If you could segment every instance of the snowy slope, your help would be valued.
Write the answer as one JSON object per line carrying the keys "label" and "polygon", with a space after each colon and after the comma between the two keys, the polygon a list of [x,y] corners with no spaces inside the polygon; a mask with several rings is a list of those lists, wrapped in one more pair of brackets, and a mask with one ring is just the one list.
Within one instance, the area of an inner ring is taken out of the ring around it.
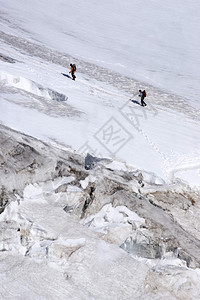
{"label": "snowy slope", "polygon": [[[14,50],[8,49],[10,56],[20,61],[13,64],[2,62],[0,78],[3,85],[1,107],[1,121],[5,124],[26,133],[48,141],[56,141],[80,152],[89,152],[100,156],[115,157],[135,167],[152,172],[161,177],[168,182],[179,177],[193,185],[199,185],[200,144],[199,121],[198,113],[187,107],[185,113],[181,111],[175,113],[170,109],[153,104],[153,96],[149,97],[148,105],[145,110],[136,103],[131,102],[128,98],[132,95],[119,89],[123,84],[118,82],[118,88],[106,83],[100,82],[78,72],[76,83],[60,73],[67,73],[65,68],[45,61],[41,62],[35,57],[29,58],[21,54],[15,54]],[[132,98],[135,102],[139,100],[137,96],[137,83],[132,82],[136,85],[135,94]],[[171,95],[160,93],[159,97],[165,97],[167,102]],[[96,67],[97,72],[101,75],[101,70]],[[115,74],[108,75],[112,78]]]}
{"label": "snowy slope", "polygon": [[[88,1],[70,0],[66,2],[62,0],[56,1],[52,0],[48,1],[48,10],[45,1],[38,1],[34,2],[23,0],[19,3],[13,0],[1,1],[2,15],[4,22],[2,30],[7,30],[11,33],[18,31],[21,36],[31,37],[36,41],[71,55],[111,69],[140,80],[157,86],[185,97],[196,106],[200,107],[200,101],[196,98],[200,93],[199,87],[200,73],[200,61],[199,56],[200,40],[198,36],[200,5],[196,0],[175,1],[171,0],[160,2],[153,0],[127,0],[125,3],[121,1]],[[9,22],[11,16],[14,27],[7,29]]]}
{"label": "snowy slope", "polygon": [[[171,0],[160,6],[150,0],[143,10],[144,5],[137,2],[128,1],[122,10],[121,3],[83,3],[68,1],[67,5],[62,2],[49,1],[47,11],[45,2],[39,1],[33,4],[22,0],[20,4],[13,1],[2,2],[1,22],[2,26],[1,39],[2,43],[1,52],[15,62],[11,64],[4,59],[1,63],[1,82],[5,83],[4,89],[5,95],[1,102],[1,121],[7,125],[34,136],[63,143],[76,150],[92,152],[101,156],[115,157],[136,167],[155,173],[168,182],[178,177],[193,185],[199,185],[199,167],[200,163],[199,142],[199,126],[200,112],[191,106],[192,102],[183,98],[159,90],[146,84],[148,108],[144,111],[136,104],[129,102],[128,98],[138,101],[138,89],[146,85],[124,75],[128,75],[143,80],[147,77],[154,77],[145,71],[153,65],[157,73],[154,81],[146,81],[160,87],[158,79],[165,82],[172,82],[164,88],[173,91],[171,84],[177,84],[180,96],[187,86],[182,75],[178,77],[172,67],[184,68],[180,73],[187,77],[190,72],[187,66],[193,67],[193,75],[198,83],[198,60],[193,61],[197,40],[188,43],[188,36],[197,21],[194,13],[191,21],[191,15],[186,9],[198,11],[198,4],[194,1],[193,5],[177,3],[176,11]],[[76,84],[60,74],[68,74],[68,65],[73,59],[78,65],[78,76]],[[111,132],[105,137],[102,130],[111,130],[121,132],[116,144]],[[184,53],[187,64],[183,64],[181,55],[184,43],[188,45]],[[160,71],[169,68],[174,77],[165,75]],[[133,74],[126,71],[128,64],[136,70]],[[193,86],[195,95],[198,93],[190,76],[189,84]],[[175,41],[180,34],[184,32],[181,42]],[[166,46],[164,40],[173,45],[172,49]],[[139,63],[141,59],[147,61],[147,65]],[[141,52],[140,35],[144,44]],[[84,61],[96,62],[100,67]],[[12,89],[8,97],[7,87]],[[142,11],[146,18],[136,12]],[[119,68],[118,64],[122,64],[125,70]],[[177,30],[168,30],[169,25]],[[13,106],[12,101],[21,105]],[[16,97],[17,90],[21,95]],[[179,10],[179,16],[174,12]],[[166,36],[162,36],[165,29]],[[174,115],[174,108],[178,111]],[[63,101],[68,98],[67,104]],[[147,35],[146,25],[149,29]],[[172,56],[174,49],[176,54]],[[173,57],[173,61],[167,61]],[[109,66],[108,57],[111,61]],[[55,100],[52,105],[51,99]],[[122,74],[115,73],[116,70]],[[72,59],[71,55],[77,58]]]}

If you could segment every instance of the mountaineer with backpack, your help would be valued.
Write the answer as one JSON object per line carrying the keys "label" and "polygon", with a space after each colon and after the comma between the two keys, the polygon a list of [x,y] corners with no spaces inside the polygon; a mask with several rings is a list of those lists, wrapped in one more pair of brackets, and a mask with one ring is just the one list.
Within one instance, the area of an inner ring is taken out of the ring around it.
{"label": "mountaineer with backpack", "polygon": [[141,97],[141,106],[145,106],[148,105],[144,102],[144,98],[146,97],[146,91],[145,90],[141,91],[143,90],[139,90],[139,93],[141,93],[137,96]]}
{"label": "mountaineer with backpack", "polygon": [[71,73],[72,77],[72,80],[75,80],[76,77],[74,73],[76,72],[76,65],[74,64],[70,64],[71,69],[69,73]]}

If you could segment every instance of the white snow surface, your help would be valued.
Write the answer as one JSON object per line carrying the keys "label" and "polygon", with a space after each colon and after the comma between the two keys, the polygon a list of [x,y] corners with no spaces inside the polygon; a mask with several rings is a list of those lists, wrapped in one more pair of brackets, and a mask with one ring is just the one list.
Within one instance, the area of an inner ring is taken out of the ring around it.
{"label": "white snow surface", "polygon": [[[200,2],[195,0],[176,1],[134,0],[121,1],[71,0],[28,1],[0,0],[0,123],[62,149],[68,149],[84,155],[88,154],[113,160],[106,166],[115,171],[141,171],[145,182],[144,193],[151,193],[151,185],[167,189],[169,184],[181,181],[195,190],[200,189],[200,86],[199,32],[200,24]],[[0,283],[0,299],[85,299],[90,300],[155,299],[199,299],[200,272],[187,267],[183,261],[168,252],[161,260],[150,260],[131,256],[119,247],[131,232],[133,227],[137,229],[144,226],[145,220],[124,206],[114,206],[107,204],[99,211],[80,222],[63,211],[66,204],[73,205],[84,189],[98,178],[92,175],[80,181],[80,188],[69,184],[75,179],[71,176],[48,183],[37,183],[28,185],[19,201],[11,202],[0,216]],[[176,210],[174,214],[183,226],[188,227],[185,219],[189,218],[190,231],[195,237],[199,235],[198,214],[194,207],[185,212]],[[138,92],[139,88],[147,90],[146,107],[138,106]],[[52,192],[61,185],[67,184],[67,200]],[[77,63],[76,82],[68,78],[70,62]],[[138,187],[132,186],[132,190],[138,191]]]}
{"label": "white snow surface", "polygon": [[[94,63],[105,66],[140,80],[174,92],[193,101],[194,105],[200,107],[200,101],[197,97],[200,93],[199,83],[200,77],[200,62],[199,55],[200,41],[198,37],[200,4],[195,0],[176,1],[170,0],[159,2],[152,0],[127,0],[126,2],[110,0],[94,1],[87,0],[83,2],[79,0],[57,1],[52,0],[48,1],[48,9],[45,1],[37,1],[33,2],[25,0],[18,2],[11,0],[1,1],[1,8],[3,16],[6,20],[10,17],[14,19],[12,23],[18,29],[25,29],[29,32],[20,32],[21,36],[31,33],[32,38],[53,48]],[[15,32],[13,27],[8,31]],[[7,29],[8,23],[2,29]]]}
{"label": "white snow surface", "polygon": [[[192,118],[183,112],[176,111],[154,104],[152,99],[147,99],[148,105],[145,109],[127,99],[133,94],[123,93],[110,85],[99,82],[82,74],[77,74],[77,81],[73,82],[59,73],[66,73],[66,69],[45,62],[41,63],[34,57],[30,57],[20,54],[20,58],[24,61],[12,65],[1,61],[0,78],[4,88],[1,97],[0,119],[2,123],[20,131],[49,142],[56,142],[76,150],[80,153],[89,153],[102,157],[109,157],[127,164],[153,173],[169,182],[180,178],[192,186],[198,187],[200,183],[199,169],[200,165],[200,138],[198,112],[196,114],[197,119]],[[135,89],[135,96],[131,98],[137,100],[137,92]],[[15,57],[15,50],[8,50],[14,52],[11,56]]]}

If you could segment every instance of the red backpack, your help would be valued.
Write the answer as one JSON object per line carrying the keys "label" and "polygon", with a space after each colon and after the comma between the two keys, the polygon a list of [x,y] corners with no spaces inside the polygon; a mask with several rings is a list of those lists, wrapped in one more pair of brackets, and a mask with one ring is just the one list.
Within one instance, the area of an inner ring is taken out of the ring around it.
{"label": "red backpack", "polygon": [[146,97],[146,92],[147,91],[143,90],[143,96]]}
{"label": "red backpack", "polygon": [[74,73],[76,70],[76,65],[74,63],[72,66],[73,68]]}

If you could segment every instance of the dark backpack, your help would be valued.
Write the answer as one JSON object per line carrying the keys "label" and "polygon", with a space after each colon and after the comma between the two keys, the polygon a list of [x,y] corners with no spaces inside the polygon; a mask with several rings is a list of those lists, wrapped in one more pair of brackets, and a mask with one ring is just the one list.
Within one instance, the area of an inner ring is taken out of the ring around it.
{"label": "dark backpack", "polygon": [[74,73],[76,70],[76,65],[74,63],[72,66],[73,68]]}
{"label": "dark backpack", "polygon": [[147,91],[143,90],[143,97],[146,97],[146,92]]}

